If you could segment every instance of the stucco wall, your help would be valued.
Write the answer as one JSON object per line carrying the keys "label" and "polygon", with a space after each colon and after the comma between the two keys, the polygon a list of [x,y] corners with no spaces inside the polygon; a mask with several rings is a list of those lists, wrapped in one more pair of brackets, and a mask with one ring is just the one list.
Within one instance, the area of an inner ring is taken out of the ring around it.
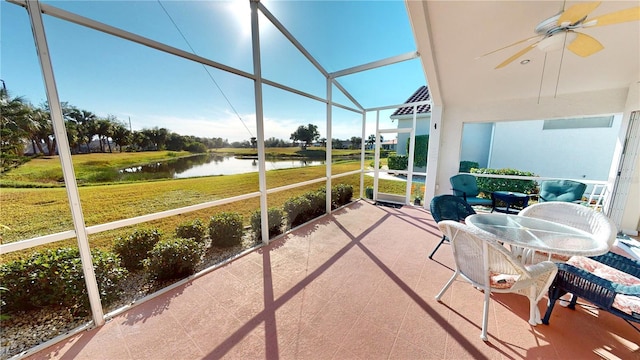
{"label": "stucco wall", "polygon": [[494,123],[469,123],[464,125],[463,132],[462,146],[460,160],[463,161],[474,161],[478,163],[479,167],[484,168],[488,167]]}
{"label": "stucco wall", "polygon": [[457,172],[461,153],[461,147],[463,123],[494,122],[512,120],[523,120],[542,119],[565,118],[573,116],[594,116],[606,114],[622,113],[625,109],[629,89],[625,88],[567,95],[554,98],[530,99],[517,99],[506,102],[476,105],[443,106],[441,118],[436,119],[442,125],[438,163],[438,172],[436,177],[435,194],[450,193],[449,178]]}
{"label": "stucco wall", "polygon": [[543,177],[557,177],[575,179],[599,180],[607,181],[622,117],[620,113],[615,117],[611,127],[603,128],[559,129],[543,130],[544,120],[499,122],[495,124],[493,144],[488,167],[497,169],[508,168],[532,172]]}

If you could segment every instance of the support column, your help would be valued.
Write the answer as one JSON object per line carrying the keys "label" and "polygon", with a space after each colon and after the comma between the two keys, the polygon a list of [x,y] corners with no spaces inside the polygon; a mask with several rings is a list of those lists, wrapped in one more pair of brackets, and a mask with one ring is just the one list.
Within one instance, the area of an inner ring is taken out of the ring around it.
{"label": "support column", "polygon": [[57,139],[58,154],[61,162],[62,170],[76,236],[93,319],[95,325],[100,326],[104,324],[104,316],[97,283],[93,267],[91,253],[80,201],[78,189],[71,157],[71,153],[56,85],[42,18],[40,4],[37,0],[28,0],[26,6],[30,20],[37,52],[43,75],[55,138]]}
{"label": "support column", "polygon": [[362,138],[361,147],[361,161],[360,186],[359,198],[363,198],[364,191],[365,191],[364,187],[365,165],[365,159],[366,149],[365,144],[366,144],[365,140],[366,126],[366,113],[362,111],[362,129],[361,134]]}
{"label": "support column", "polygon": [[256,117],[257,133],[257,144],[258,156],[259,178],[260,203],[261,219],[261,231],[263,244],[268,244],[269,240],[268,208],[267,197],[266,172],[265,159],[264,136],[264,118],[263,109],[262,86],[260,46],[259,36],[258,7],[259,0],[250,0],[251,14],[252,36],[253,67],[255,79],[254,84],[254,90]]}
{"label": "support column", "polygon": [[409,143],[408,166],[408,170],[406,187],[405,194],[405,203],[409,205],[411,194],[412,196],[411,188],[413,184],[413,174],[415,155],[415,141],[417,118],[417,105],[414,105],[413,108],[412,129],[409,136]]}
{"label": "support column", "polygon": [[331,213],[331,196],[332,178],[331,180],[332,172],[332,102],[332,83],[331,79],[327,76],[327,111],[326,118],[327,140],[327,144],[330,145],[326,147],[326,161],[325,159],[326,167],[326,213],[329,214]]}

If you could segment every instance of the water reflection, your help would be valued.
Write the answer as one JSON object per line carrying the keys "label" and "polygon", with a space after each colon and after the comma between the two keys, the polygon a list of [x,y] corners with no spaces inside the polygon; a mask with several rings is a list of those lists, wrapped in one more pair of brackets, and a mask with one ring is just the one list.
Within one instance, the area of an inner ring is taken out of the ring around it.
{"label": "water reflection", "polygon": [[[258,172],[258,166],[257,159],[253,158],[249,158],[243,159],[230,156],[223,156],[207,154],[201,154],[192,156],[175,159],[163,162],[159,162],[132,167],[120,170],[123,178],[139,176],[143,177],[160,178],[185,178],[205,176],[226,175],[254,172]],[[312,160],[268,160],[266,163],[266,171],[270,170],[322,165],[326,162],[322,161]]]}

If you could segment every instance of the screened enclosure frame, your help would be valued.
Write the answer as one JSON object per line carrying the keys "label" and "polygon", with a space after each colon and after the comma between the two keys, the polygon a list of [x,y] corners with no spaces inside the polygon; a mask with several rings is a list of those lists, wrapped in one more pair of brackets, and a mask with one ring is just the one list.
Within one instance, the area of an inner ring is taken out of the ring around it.
{"label": "screened enclosure frame", "polygon": [[[234,202],[259,197],[260,203],[262,234],[268,234],[267,197],[270,194],[324,181],[326,189],[331,189],[333,179],[360,173],[360,199],[363,194],[365,167],[365,142],[366,112],[376,111],[376,131],[378,127],[380,110],[413,106],[413,130],[410,139],[411,150],[415,145],[415,133],[417,106],[432,102],[428,101],[366,109],[339,83],[338,78],[360,72],[378,68],[418,58],[419,54],[415,51],[383,59],[334,72],[328,72],[259,0],[249,0],[251,11],[251,22],[253,74],[124,30],[61,9],[35,0],[5,0],[10,3],[24,7],[27,11],[44,81],[55,136],[57,143],[74,229],[6,244],[0,245],[0,255],[76,237],[84,272],[94,326],[102,326],[105,320],[122,312],[124,308],[108,314],[104,314],[93,268],[89,242],[89,235]],[[104,33],[175,56],[230,73],[254,81],[254,97],[256,113],[259,191],[232,197],[91,226],[86,226],[82,209],[59,97],[47,42],[43,14]],[[274,188],[267,190],[265,157],[263,99],[262,92],[264,84],[326,104],[326,121],[327,137],[325,177]],[[259,25],[259,12],[266,17],[326,79],[326,98],[322,98],[262,77]],[[362,116],[360,169],[344,173],[332,175],[332,112],[334,106]],[[355,107],[333,101],[332,86],[337,88]],[[203,271],[145,298],[154,297],[219,266]],[[331,194],[327,191],[326,214],[331,213]],[[407,189],[411,186],[413,166],[410,161]],[[38,346],[44,347],[61,340],[56,338]],[[268,236],[263,236],[263,245],[268,244]],[[65,338],[77,333],[78,329],[65,335]],[[379,147],[379,137],[376,141]]]}

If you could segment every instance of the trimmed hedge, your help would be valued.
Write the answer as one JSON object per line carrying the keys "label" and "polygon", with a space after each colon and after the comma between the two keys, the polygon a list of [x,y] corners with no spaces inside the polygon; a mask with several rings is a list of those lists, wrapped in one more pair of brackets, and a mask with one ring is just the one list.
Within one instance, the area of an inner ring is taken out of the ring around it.
{"label": "trimmed hedge", "polygon": [[144,267],[150,278],[157,280],[180,279],[195,273],[195,269],[201,258],[203,245],[192,239],[175,238],[177,239],[162,240],[156,243],[151,251],[149,251],[149,257],[143,261]]}
{"label": "trimmed hedge", "polygon": [[403,155],[396,155],[394,156],[389,156],[388,159],[388,166],[389,170],[404,170],[408,168],[408,157]]}
{"label": "trimmed hedge", "polygon": [[[284,216],[283,211],[279,208],[268,208],[268,217],[269,235],[269,239],[282,233],[282,224]],[[250,220],[251,229],[257,238],[261,238],[261,212],[262,211],[258,210],[252,213]]]}
{"label": "trimmed hedge", "polygon": [[197,242],[201,243],[204,239],[206,234],[206,230],[204,225],[200,219],[195,219],[193,220],[184,222],[176,227],[176,237],[178,238],[193,239]]}
{"label": "trimmed hedge", "polygon": [[283,208],[287,216],[287,222],[292,227],[302,224],[326,213],[326,194],[323,188],[322,189],[305,193],[297,197],[290,198],[283,204]]}
{"label": "trimmed hedge", "polygon": [[365,197],[368,199],[373,199],[373,190],[374,190],[372,186],[367,186],[365,189]]}
{"label": "trimmed hedge", "polygon": [[124,266],[131,271],[142,269],[143,265],[142,262],[148,255],[148,253],[160,239],[162,234],[158,229],[138,229],[128,236],[123,238],[116,239],[114,245],[114,250],[121,258]]}
{"label": "trimmed hedge", "polygon": [[307,217],[312,208],[311,201],[307,198],[303,196],[296,197],[290,198],[284,202],[283,207],[285,214],[286,212],[287,223],[292,227],[299,225],[307,221]]}
{"label": "trimmed hedge", "polygon": [[[511,179],[495,178],[477,177],[477,184],[479,189],[490,192],[497,191],[506,191],[519,192],[527,194],[538,193],[537,182],[533,180],[525,180]],[[533,177],[538,176],[533,173],[521,171],[513,169],[492,169],[480,168],[482,169],[473,168],[470,173],[485,174],[491,174],[517,176],[529,176]]]}
{"label": "trimmed hedge", "polygon": [[332,207],[335,208],[348,204],[353,196],[353,186],[348,184],[339,184],[332,187],[332,193],[331,197],[332,201]]}
{"label": "trimmed hedge", "polygon": [[470,173],[472,168],[479,168],[479,164],[477,162],[473,161],[461,161],[459,165],[459,172],[462,173]]}
{"label": "trimmed hedge", "polygon": [[211,217],[209,225],[209,233],[211,240],[211,249],[216,246],[223,247],[228,247],[240,244],[242,240],[243,228],[242,216],[236,212],[222,212]]}
{"label": "trimmed hedge", "polygon": [[[426,167],[427,164],[428,148],[429,135],[417,135],[415,137],[414,160],[414,167]],[[410,141],[407,141],[406,149],[406,153],[409,154],[409,149]],[[408,165],[408,157],[407,159],[407,167]]]}
{"label": "trimmed hedge", "polygon": [[[29,258],[15,261],[0,265],[0,283],[2,287],[8,289],[2,293],[2,312],[26,310],[47,306],[56,305],[68,307],[78,314],[85,314],[89,312],[90,307],[78,248],[59,248],[59,249],[33,253]],[[120,284],[126,277],[128,273],[126,269],[120,266],[120,258],[114,253],[97,250],[92,250],[93,266],[100,293],[102,304],[107,305],[112,303],[120,296]]]}

